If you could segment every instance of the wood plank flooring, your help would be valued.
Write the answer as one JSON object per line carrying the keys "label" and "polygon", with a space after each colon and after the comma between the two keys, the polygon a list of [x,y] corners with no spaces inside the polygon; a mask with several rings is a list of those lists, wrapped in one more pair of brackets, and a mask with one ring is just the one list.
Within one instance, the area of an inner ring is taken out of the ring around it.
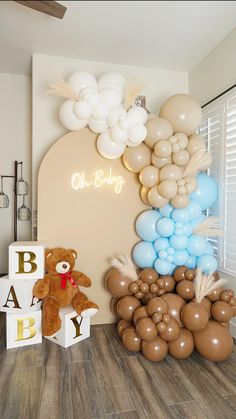
{"label": "wood plank flooring", "polygon": [[180,419],[184,418],[195,419],[236,419],[236,345],[232,356],[227,360],[218,364],[208,362],[195,353],[187,360],[179,361],[169,356],[160,363],[150,363],[139,354],[131,354],[123,348],[117,335],[115,325],[95,326],[91,327],[91,338],[69,348],[64,349],[44,338],[43,344],[5,351],[5,315],[1,312],[0,319],[0,419],[7,419],[146,419]]}

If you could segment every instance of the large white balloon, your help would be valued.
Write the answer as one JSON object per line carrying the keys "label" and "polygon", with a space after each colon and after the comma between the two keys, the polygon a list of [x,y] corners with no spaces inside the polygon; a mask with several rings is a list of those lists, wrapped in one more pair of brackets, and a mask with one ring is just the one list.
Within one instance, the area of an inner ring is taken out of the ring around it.
{"label": "large white balloon", "polygon": [[113,127],[113,126],[117,125],[119,118],[122,115],[126,115],[126,112],[123,106],[121,104],[120,106],[109,111],[109,113],[107,117],[107,123],[109,127]]}
{"label": "large white balloon", "polygon": [[79,99],[82,100],[86,101],[90,95],[94,94],[95,92],[96,94],[96,90],[94,88],[90,87],[84,87],[86,88],[82,88],[79,95]]}
{"label": "large white balloon", "polygon": [[80,93],[81,89],[88,87],[92,87],[93,89],[97,90],[97,81],[95,77],[90,73],[88,72],[81,71],[73,73],[69,76],[68,83],[72,88],[78,96]]}
{"label": "large white balloon", "polygon": [[127,130],[124,130],[119,127],[119,125],[115,125],[111,130],[111,137],[114,142],[120,144],[118,143],[125,144],[128,138],[128,135]]}
{"label": "large white balloon", "polygon": [[112,88],[116,90],[123,96],[124,92],[125,84],[126,84],[126,80],[121,74],[113,72],[103,74],[98,81],[98,91],[100,91],[106,88]]}
{"label": "large white balloon", "polygon": [[111,159],[115,159],[121,157],[124,152],[126,148],[126,144],[117,144],[112,141],[110,137],[108,132],[107,132],[100,134],[97,140],[97,147],[98,151],[104,158]]}
{"label": "large white balloon", "polygon": [[131,142],[138,144],[145,140],[147,134],[147,130],[145,126],[142,124],[138,124],[138,123],[130,126],[128,130],[128,137]]}
{"label": "large white balloon", "polygon": [[91,108],[87,102],[81,100],[75,102],[74,105],[73,109],[76,116],[80,119],[84,120],[86,119],[87,121],[91,114]]}
{"label": "large white balloon", "polygon": [[130,124],[145,124],[147,120],[148,116],[146,111],[145,109],[141,107],[135,106],[128,111],[127,120]]}
{"label": "large white balloon", "polygon": [[100,100],[100,96],[97,92],[93,93],[87,96],[85,100],[88,104],[92,107],[97,105],[101,99]]}
{"label": "large white balloon", "polygon": [[100,99],[93,107],[92,105],[92,117],[97,120],[105,120],[107,118],[108,114],[108,109],[104,102],[103,103]]}
{"label": "large white balloon", "polygon": [[70,130],[71,131],[79,130],[83,128],[87,125],[87,119],[81,120],[75,115],[74,111],[74,107],[75,101],[70,99],[68,99],[63,102],[59,109],[59,118],[63,126]]}
{"label": "large white balloon", "polygon": [[107,88],[103,89],[99,92],[102,99],[108,108],[109,109],[113,109],[117,107],[121,104],[122,100],[122,97],[120,93],[114,89],[110,88]]}
{"label": "large white balloon", "polygon": [[106,131],[108,127],[107,128],[107,124],[105,120],[97,120],[90,117],[88,123],[89,128],[94,132],[97,133],[102,133]]}

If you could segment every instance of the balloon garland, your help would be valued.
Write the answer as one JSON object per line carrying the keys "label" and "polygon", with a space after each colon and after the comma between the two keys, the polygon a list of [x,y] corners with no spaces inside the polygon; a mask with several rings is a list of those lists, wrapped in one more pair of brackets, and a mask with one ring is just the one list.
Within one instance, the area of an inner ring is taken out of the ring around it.
{"label": "balloon garland", "polygon": [[151,361],[160,361],[169,353],[177,359],[187,358],[195,348],[203,357],[216,362],[226,359],[232,351],[233,341],[228,329],[229,321],[236,313],[236,301],[233,291],[222,286],[226,281],[218,278],[217,265],[213,248],[206,238],[224,234],[217,227],[218,218],[214,217],[206,217],[205,211],[217,201],[217,186],[214,180],[205,173],[211,163],[211,156],[207,151],[204,141],[196,132],[201,122],[202,114],[201,107],[195,99],[186,94],[178,94],[167,99],[162,106],[158,117],[152,116],[143,108],[135,104],[135,99],[141,91],[141,86],[136,83],[128,83],[123,76],[117,73],[106,73],[97,80],[92,74],[80,71],[71,75],[67,81],[61,80],[51,85],[50,92],[65,99],[59,110],[60,121],[68,130],[79,130],[87,126],[97,134],[97,149],[101,156],[108,159],[122,158],[124,166],[131,172],[136,173],[141,184],[140,195],[143,202],[151,208],[139,215],[136,221],[136,231],[141,240],[133,249],[133,260],[122,255],[112,260],[112,267],[105,279],[106,287],[112,295],[111,309],[119,320],[118,333],[126,349],[133,352],[142,351],[144,357]]}

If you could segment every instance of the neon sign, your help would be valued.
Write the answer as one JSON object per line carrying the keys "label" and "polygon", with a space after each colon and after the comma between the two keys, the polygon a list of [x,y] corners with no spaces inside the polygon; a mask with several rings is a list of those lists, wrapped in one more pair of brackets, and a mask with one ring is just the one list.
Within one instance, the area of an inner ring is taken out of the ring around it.
{"label": "neon sign", "polygon": [[73,190],[76,190],[89,188],[96,189],[100,188],[104,186],[110,186],[114,188],[114,193],[119,194],[122,190],[123,186],[125,182],[123,176],[119,175],[116,176],[112,174],[112,168],[110,168],[107,176],[104,171],[105,170],[100,169],[94,172],[92,176],[88,178],[85,172],[76,172],[72,174],[71,181],[71,186]]}

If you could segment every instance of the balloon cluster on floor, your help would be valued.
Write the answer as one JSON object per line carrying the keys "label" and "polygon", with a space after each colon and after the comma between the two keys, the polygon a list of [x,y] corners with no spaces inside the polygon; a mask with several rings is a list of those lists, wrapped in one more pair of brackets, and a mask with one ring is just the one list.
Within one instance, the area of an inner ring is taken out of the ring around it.
{"label": "balloon cluster on floor", "polygon": [[113,266],[118,266],[109,271],[105,279],[106,287],[113,296],[111,305],[118,320],[118,333],[125,348],[132,352],[142,351],[145,358],[151,361],[161,361],[168,353],[178,359],[184,359],[191,355],[194,349],[202,356],[208,360],[216,362],[223,361],[231,354],[233,347],[233,341],[228,329],[230,320],[236,313],[236,300],[232,289],[225,289],[221,286],[227,281],[219,278],[217,273],[207,276],[202,274],[200,269],[196,270],[183,266],[176,268],[172,276],[160,276],[153,268],[146,268],[137,272],[132,267],[131,260],[120,255],[120,259],[113,259]]}

